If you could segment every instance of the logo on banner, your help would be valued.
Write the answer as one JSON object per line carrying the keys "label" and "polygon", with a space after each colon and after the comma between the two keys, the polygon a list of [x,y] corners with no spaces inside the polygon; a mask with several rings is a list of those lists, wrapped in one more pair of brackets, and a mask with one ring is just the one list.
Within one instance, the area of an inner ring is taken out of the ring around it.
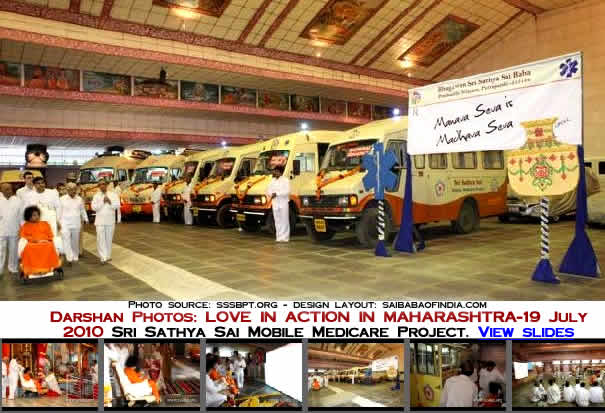
{"label": "logo on banner", "polygon": [[578,71],[578,60],[576,59],[566,58],[565,62],[561,63],[559,67],[560,69],[560,76],[570,78]]}
{"label": "logo on banner", "polygon": [[446,187],[445,183],[443,181],[439,180],[435,185],[435,192],[437,197],[440,197],[444,195]]}

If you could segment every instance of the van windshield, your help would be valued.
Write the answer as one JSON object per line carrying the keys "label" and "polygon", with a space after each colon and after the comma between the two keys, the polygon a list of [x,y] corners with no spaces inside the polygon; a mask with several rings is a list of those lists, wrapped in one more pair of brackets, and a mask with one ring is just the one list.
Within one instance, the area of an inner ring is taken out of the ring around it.
{"label": "van windshield", "polygon": [[377,140],[375,139],[364,140],[344,143],[331,146],[328,150],[322,164],[322,169],[328,170],[346,170],[353,169],[361,165],[363,156],[369,152]]}
{"label": "van windshield", "polygon": [[235,162],[235,158],[224,158],[216,161],[216,164],[212,176],[215,177],[219,176],[225,178],[230,176],[233,170]]}
{"label": "van windshield", "polygon": [[289,155],[289,151],[285,150],[274,150],[261,153],[258,160],[254,171],[254,175],[266,175],[271,174],[272,169],[277,166],[281,166],[285,167],[287,163]]}
{"label": "van windshield", "polygon": [[133,182],[134,184],[153,183],[160,183],[164,182],[168,172],[168,168],[164,167],[151,167],[147,168],[139,168],[135,170],[135,174]]}
{"label": "van windshield", "polygon": [[114,174],[113,168],[105,167],[98,168],[89,168],[81,170],[80,175],[80,183],[85,184],[96,183],[102,180],[113,180]]}

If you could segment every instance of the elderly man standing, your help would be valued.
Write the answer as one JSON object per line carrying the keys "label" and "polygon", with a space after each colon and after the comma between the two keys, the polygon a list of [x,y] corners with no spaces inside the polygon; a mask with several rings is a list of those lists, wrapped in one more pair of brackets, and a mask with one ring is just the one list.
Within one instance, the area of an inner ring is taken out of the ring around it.
{"label": "elderly man standing", "polygon": [[153,218],[153,223],[160,223],[160,211],[162,191],[162,187],[157,182],[153,182],[153,191],[151,197],[152,208]]}
{"label": "elderly man standing", "polygon": [[183,206],[184,221],[185,225],[193,225],[193,218],[191,210],[192,202],[191,197],[191,193],[193,189],[192,186],[193,186],[191,174],[187,174],[185,177],[185,181],[186,185],[183,192],[183,196],[184,208]]}
{"label": "elderly man standing", "polygon": [[78,262],[80,252],[80,248],[79,244],[82,222],[88,223],[88,217],[81,197],[77,195],[77,184],[69,182],[66,186],[67,194],[60,198],[62,209],[62,213],[60,218],[61,228],[61,233],[66,260],[68,265],[71,266],[73,262]]}
{"label": "elderly man standing", "polygon": [[25,196],[29,193],[34,191],[33,177],[33,173],[30,171],[25,171],[23,175],[23,178],[25,182],[25,185],[21,188],[17,190],[16,195],[23,201],[25,200]]}
{"label": "elderly man standing", "polygon": [[99,183],[99,190],[94,196],[92,200],[92,209],[96,212],[95,223],[97,239],[97,249],[101,260],[101,264],[105,264],[106,262],[111,260],[111,254],[113,237],[116,221],[116,211],[120,206],[119,199],[115,193],[107,189],[107,182],[103,181]]}
{"label": "elderly man standing", "polygon": [[13,195],[12,186],[8,183],[1,183],[0,188],[0,273],[2,273],[4,266],[4,262],[8,257],[8,269],[9,273],[18,274],[18,263],[19,259],[18,250],[18,238],[20,225],[23,220],[23,203],[17,196]]}

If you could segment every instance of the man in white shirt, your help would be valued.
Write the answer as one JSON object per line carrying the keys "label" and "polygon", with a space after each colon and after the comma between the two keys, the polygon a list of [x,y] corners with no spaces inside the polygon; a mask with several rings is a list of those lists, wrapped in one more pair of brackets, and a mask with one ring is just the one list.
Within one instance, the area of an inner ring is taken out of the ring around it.
{"label": "man in white shirt", "polygon": [[193,184],[191,175],[187,174],[185,177],[185,181],[186,185],[183,191],[183,197],[184,207],[183,211],[184,217],[184,221],[185,225],[193,225],[193,218],[191,210],[192,203],[191,196],[192,188]]}
{"label": "man in white shirt", "polygon": [[239,353],[238,351],[234,351],[233,363],[235,376],[237,383],[239,389],[242,389],[244,385],[244,370],[246,366],[246,363],[243,357]]}
{"label": "man in white shirt", "polygon": [[18,265],[19,261],[18,244],[20,226],[23,219],[23,203],[17,196],[13,195],[12,186],[8,183],[2,183],[0,186],[0,275],[3,271],[5,261],[8,260],[8,271],[13,274],[17,274],[19,269]]}
{"label": "man in white shirt", "polygon": [[580,385],[580,387],[576,392],[576,403],[578,407],[588,407],[590,403],[590,392],[585,388],[585,384],[583,381]]}
{"label": "man in white shirt", "polygon": [[79,246],[80,234],[82,222],[88,223],[88,217],[81,197],[77,195],[77,187],[75,183],[68,183],[66,186],[68,193],[60,198],[62,209],[60,220],[61,224],[61,233],[65,255],[68,265],[78,261],[80,253]]}
{"label": "man in white shirt", "polygon": [[9,362],[8,355],[3,355],[2,358],[2,393],[0,397],[2,399],[6,398],[6,394],[8,386],[8,364]]}
{"label": "man in white shirt", "polygon": [[33,173],[29,171],[25,171],[23,175],[24,181],[25,181],[25,185],[21,188],[17,190],[16,195],[23,201],[25,200],[25,196],[30,192],[34,192],[33,177]]}
{"label": "man in white shirt", "polygon": [[14,396],[16,391],[20,375],[24,369],[20,363],[19,359],[13,357],[10,362],[9,365],[8,383],[9,387],[9,393],[8,400],[14,400]]}
{"label": "man in white shirt", "polygon": [[112,243],[116,220],[116,211],[120,206],[119,201],[115,193],[107,190],[107,183],[103,181],[99,183],[99,190],[93,197],[91,205],[92,209],[96,212],[95,223],[97,239],[97,248],[100,258],[101,264],[104,265],[107,261],[111,260]]}
{"label": "man in white shirt", "polygon": [[469,377],[473,374],[474,368],[472,362],[467,360],[461,364],[461,374],[447,379],[441,393],[440,406],[449,408],[456,407],[475,407],[478,394],[477,386],[472,381]]}
{"label": "man in white shirt", "polygon": [[496,367],[495,361],[488,361],[485,368],[480,370],[479,375],[479,390],[487,393],[489,389],[489,382],[496,382],[504,385],[505,383],[504,377]]}
{"label": "man in white shirt", "polygon": [[[533,388],[530,397],[530,401],[534,403],[536,403],[541,401],[544,395],[541,389],[540,388],[539,383],[536,381]],[[575,397],[575,391],[574,393],[574,399]]]}
{"label": "man in white shirt", "polygon": [[603,389],[597,381],[594,381],[589,391],[590,397],[590,403],[605,403],[604,396],[604,391]]}
{"label": "man in white shirt", "polygon": [[151,197],[152,208],[153,218],[153,223],[160,223],[160,206],[161,202],[162,190],[161,186],[155,181],[153,184],[153,191]]}
{"label": "man in white shirt", "polygon": [[551,405],[560,403],[561,398],[561,391],[559,387],[556,383],[554,379],[550,379],[549,382],[549,386],[547,392],[547,404]]}
{"label": "man in white shirt", "polygon": [[33,179],[34,187],[34,191],[25,193],[23,204],[24,209],[30,206],[37,206],[41,212],[40,220],[48,222],[52,230],[54,237],[54,242],[58,252],[63,252],[62,240],[60,236],[61,229],[59,219],[61,215],[61,203],[58,194],[56,190],[47,189],[45,180],[41,177],[37,177]]}
{"label": "man in white shirt", "polygon": [[575,402],[576,394],[575,388],[570,385],[569,381],[566,381],[565,386],[563,392],[563,400],[568,403],[572,403]]}
{"label": "man in white shirt", "polygon": [[273,177],[266,190],[266,194],[272,201],[272,209],[275,226],[276,242],[288,242],[290,234],[289,206],[290,184],[289,180],[283,176],[284,170],[284,166],[276,166],[273,170]]}

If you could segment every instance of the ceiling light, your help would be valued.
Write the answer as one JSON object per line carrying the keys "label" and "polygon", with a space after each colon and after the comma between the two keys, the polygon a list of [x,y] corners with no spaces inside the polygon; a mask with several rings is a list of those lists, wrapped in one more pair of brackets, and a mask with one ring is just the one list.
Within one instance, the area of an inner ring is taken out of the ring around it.
{"label": "ceiling light", "polygon": [[302,122],[300,125],[301,130],[308,130],[308,124],[306,122]]}
{"label": "ceiling light", "polygon": [[227,145],[227,143],[224,139],[221,143],[222,147],[226,147]]}
{"label": "ceiling light", "polygon": [[405,59],[401,61],[400,60],[400,64],[402,68],[407,68],[405,69],[412,67],[414,65],[413,62],[406,59]]}
{"label": "ceiling light", "polygon": [[394,116],[399,116],[400,114],[401,113],[399,108],[394,108],[393,111],[392,110]]}
{"label": "ceiling light", "polygon": [[329,45],[329,43],[325,41],[319,40],[311,40],[310,44],[314,47],[328,47]]}
{"label": "ceiling light", "polygon": [[321,51],[320,53],[319,51],[315,53],[316,57],[319,57],[317,58],[321,57]]}
{"label": "ceiling light", "polygon": [[408,77],[411,77],[412,75],[411,71],[410,73],[409,71],[407,74]]}
{"label": "ceiling light", "polygon": [[198,13],[196,13],[192,11],[178,8],[172,8],[172,13],[176,16],[183,19],[192,19],[198,16]]}

